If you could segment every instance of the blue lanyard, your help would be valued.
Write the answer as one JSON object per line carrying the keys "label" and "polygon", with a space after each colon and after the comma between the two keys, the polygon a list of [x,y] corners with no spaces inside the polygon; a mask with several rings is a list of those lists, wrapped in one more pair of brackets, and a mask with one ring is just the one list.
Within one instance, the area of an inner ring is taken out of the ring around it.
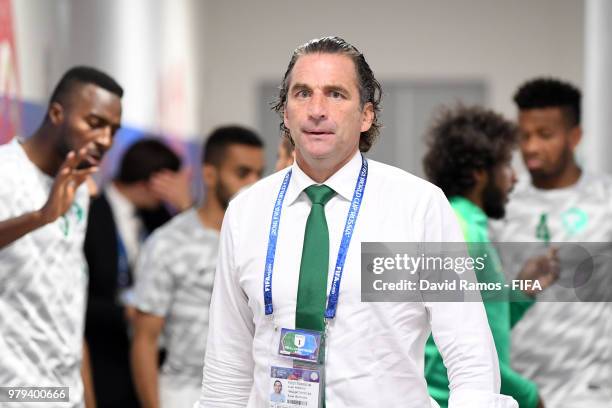
{"label": "blue lanyard", "polygon": [[[338,301],[340,284],[348,250],[362,201],[368,173],[368,164],[366,159],[362,155],[362,165],[346,220],[341,242],[339,249],[325,314],[325,319],[332,319],[335,317]],[[264,275],[263,287],[265,310],[266,315],[273,315],[272,292],[272,279],[275,256],[282,206],[291,177],[292,173],[291,168],[286,174],[281,185],[275,204],[272,215]]]}

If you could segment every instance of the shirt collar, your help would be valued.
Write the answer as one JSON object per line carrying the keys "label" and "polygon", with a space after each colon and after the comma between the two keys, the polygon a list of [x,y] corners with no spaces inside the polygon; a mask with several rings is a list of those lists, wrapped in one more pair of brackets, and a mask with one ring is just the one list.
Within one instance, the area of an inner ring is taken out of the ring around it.
{"label": "shirt collar", "polygon": [[[323,183],[334,190],[337,194],[346,200],[351,201],[353,196],[356,183],[362,164],[361,154],[358,150],[349,161],[341,168]],[[293,204],[297,199],[304,189],[312,185],[319,184],[313,180],[298,166],[295,160],[291,167],[292,171],[292,179],[287,191],[286,201],[288,205]]]}
{"label": "shirt collar", "polygon": [[113,211],[117,216],[128,217],[136,217],[136,209],[134,205],[122,194],[119,191],[112,182],[106,186],[105,191],[106,196],[110,206]]}

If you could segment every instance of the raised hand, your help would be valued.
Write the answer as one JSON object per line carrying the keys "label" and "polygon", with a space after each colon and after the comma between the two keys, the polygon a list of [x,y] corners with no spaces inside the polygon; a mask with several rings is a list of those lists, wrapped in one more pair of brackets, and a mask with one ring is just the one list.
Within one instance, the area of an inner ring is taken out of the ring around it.
{"label": "raised hand", "polygon": [[523,292],[529,296],[533,297],[539,292],[551,286],[559,277],[560,267],[558,256],[558,248],[551,247],[546,255],[543,255],[528,259],[517,278],[523,280],[537,280],[539,283],[541,288],[533,288],[533,284],[529,289],[524,289]]}
{"label": "raised hand", "polygon": [[90,167],[82,169],[77,168],[84,159],[88,150],[84,148],[77,152],[73,151],[68,153],[56,176],[47,201],[41,209],[41,214],[45,223],[49,223],[54,221],[68,210],[72,204],[77,189],[89,176],[98,170],[97,166]]}
{"label": "raised hand", "polygon": [[154,174],[150,180],[150,186],[157,198],[171,205],[179,211],[184,211],[193,205],[193,201],[190,182],[191,176],[191,169],[187,168],[177,172],[168,170],[163,170]]}

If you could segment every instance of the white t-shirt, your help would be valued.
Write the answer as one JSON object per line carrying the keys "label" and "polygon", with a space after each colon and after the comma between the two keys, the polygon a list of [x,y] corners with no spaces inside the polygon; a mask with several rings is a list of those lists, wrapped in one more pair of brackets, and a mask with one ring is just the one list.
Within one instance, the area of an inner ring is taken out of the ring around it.
{"label": "white t-shirt", "polygon": [[[72,206],[63,217],[28,234],[0,250],[0,386],[42,386],[69,387],[70,403],[45,403],[59,407],[78,407],[83,405],[83,389],[80,373],[82,354],[86,290],[88,278],[86,265],[82,249],[85,233],[89,198],[87,188],[84,183],[78,190]],[[0,148],[0,220],[6,220],[41,208],[46,202],[54,179],[39,170],[28,158],[17,139]],[[42,403],[11,403],[11,407],[39,407]]]}
{"label": "white t-shirt", "polygon": [[[608,407],[612,396],[612,304],[599,302],[554,302],[547,299],[561,299],[567,296],[567,289],[560,284],[548,289],[538,296],[539,301],[526,314],[512,331],[512,367],[537,383],[546,406],[559,407]],[[491,223],[492,240],[498,242],[537,242],[536,229],[545,213],[551,242],[612,242],[612,179],[606,175],[583,174],[575,185],[563,189],[543,190],[531,186],[528,175],[511,196],[504,220]],[[561,279],[565,279],[562,260]],[[584,405],[588,396],[589,403]]]}
{"label": "white t-shirt", "polygon": [[203,226],[195,209],[189,209],[175,217],[169,222],[155,231],[145,244],[140,254],[137,268],[135,289],[136,293],[135,305],[141,311],[162,317],[165,321],[163,332],[167,354],[161,373],[165,377],[164,384],[179,388],[184,387],[199,388],[202,381],[202,373],[209,319],[209,306],[212,293],[219,241],[219,232]]}

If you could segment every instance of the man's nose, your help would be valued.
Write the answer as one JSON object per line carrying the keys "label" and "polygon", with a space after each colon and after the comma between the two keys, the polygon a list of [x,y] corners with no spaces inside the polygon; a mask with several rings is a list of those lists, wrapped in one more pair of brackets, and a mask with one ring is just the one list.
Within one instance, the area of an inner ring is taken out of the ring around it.
{"label": "man's nose", "polygon": [[521,144],[521,150],[525,153],[530,154],[537,153],[540,149],[540,144],[536,137],[531,136],[527,136],[522,139]]}
{"label": "man's nose", "polygon": [[323,94],[315,92],[312,97],[309,104],[308,109],[309,116],[314,120],[317,121],[327,118],[327,102]]}
{"label": "man's nose", "polygon": [[97,144],[107,149],[112,145],[113,135],[113,130],[111,126],[105,126],[104,128],[100,129],[101,134],[99,136],[96,141]]}

